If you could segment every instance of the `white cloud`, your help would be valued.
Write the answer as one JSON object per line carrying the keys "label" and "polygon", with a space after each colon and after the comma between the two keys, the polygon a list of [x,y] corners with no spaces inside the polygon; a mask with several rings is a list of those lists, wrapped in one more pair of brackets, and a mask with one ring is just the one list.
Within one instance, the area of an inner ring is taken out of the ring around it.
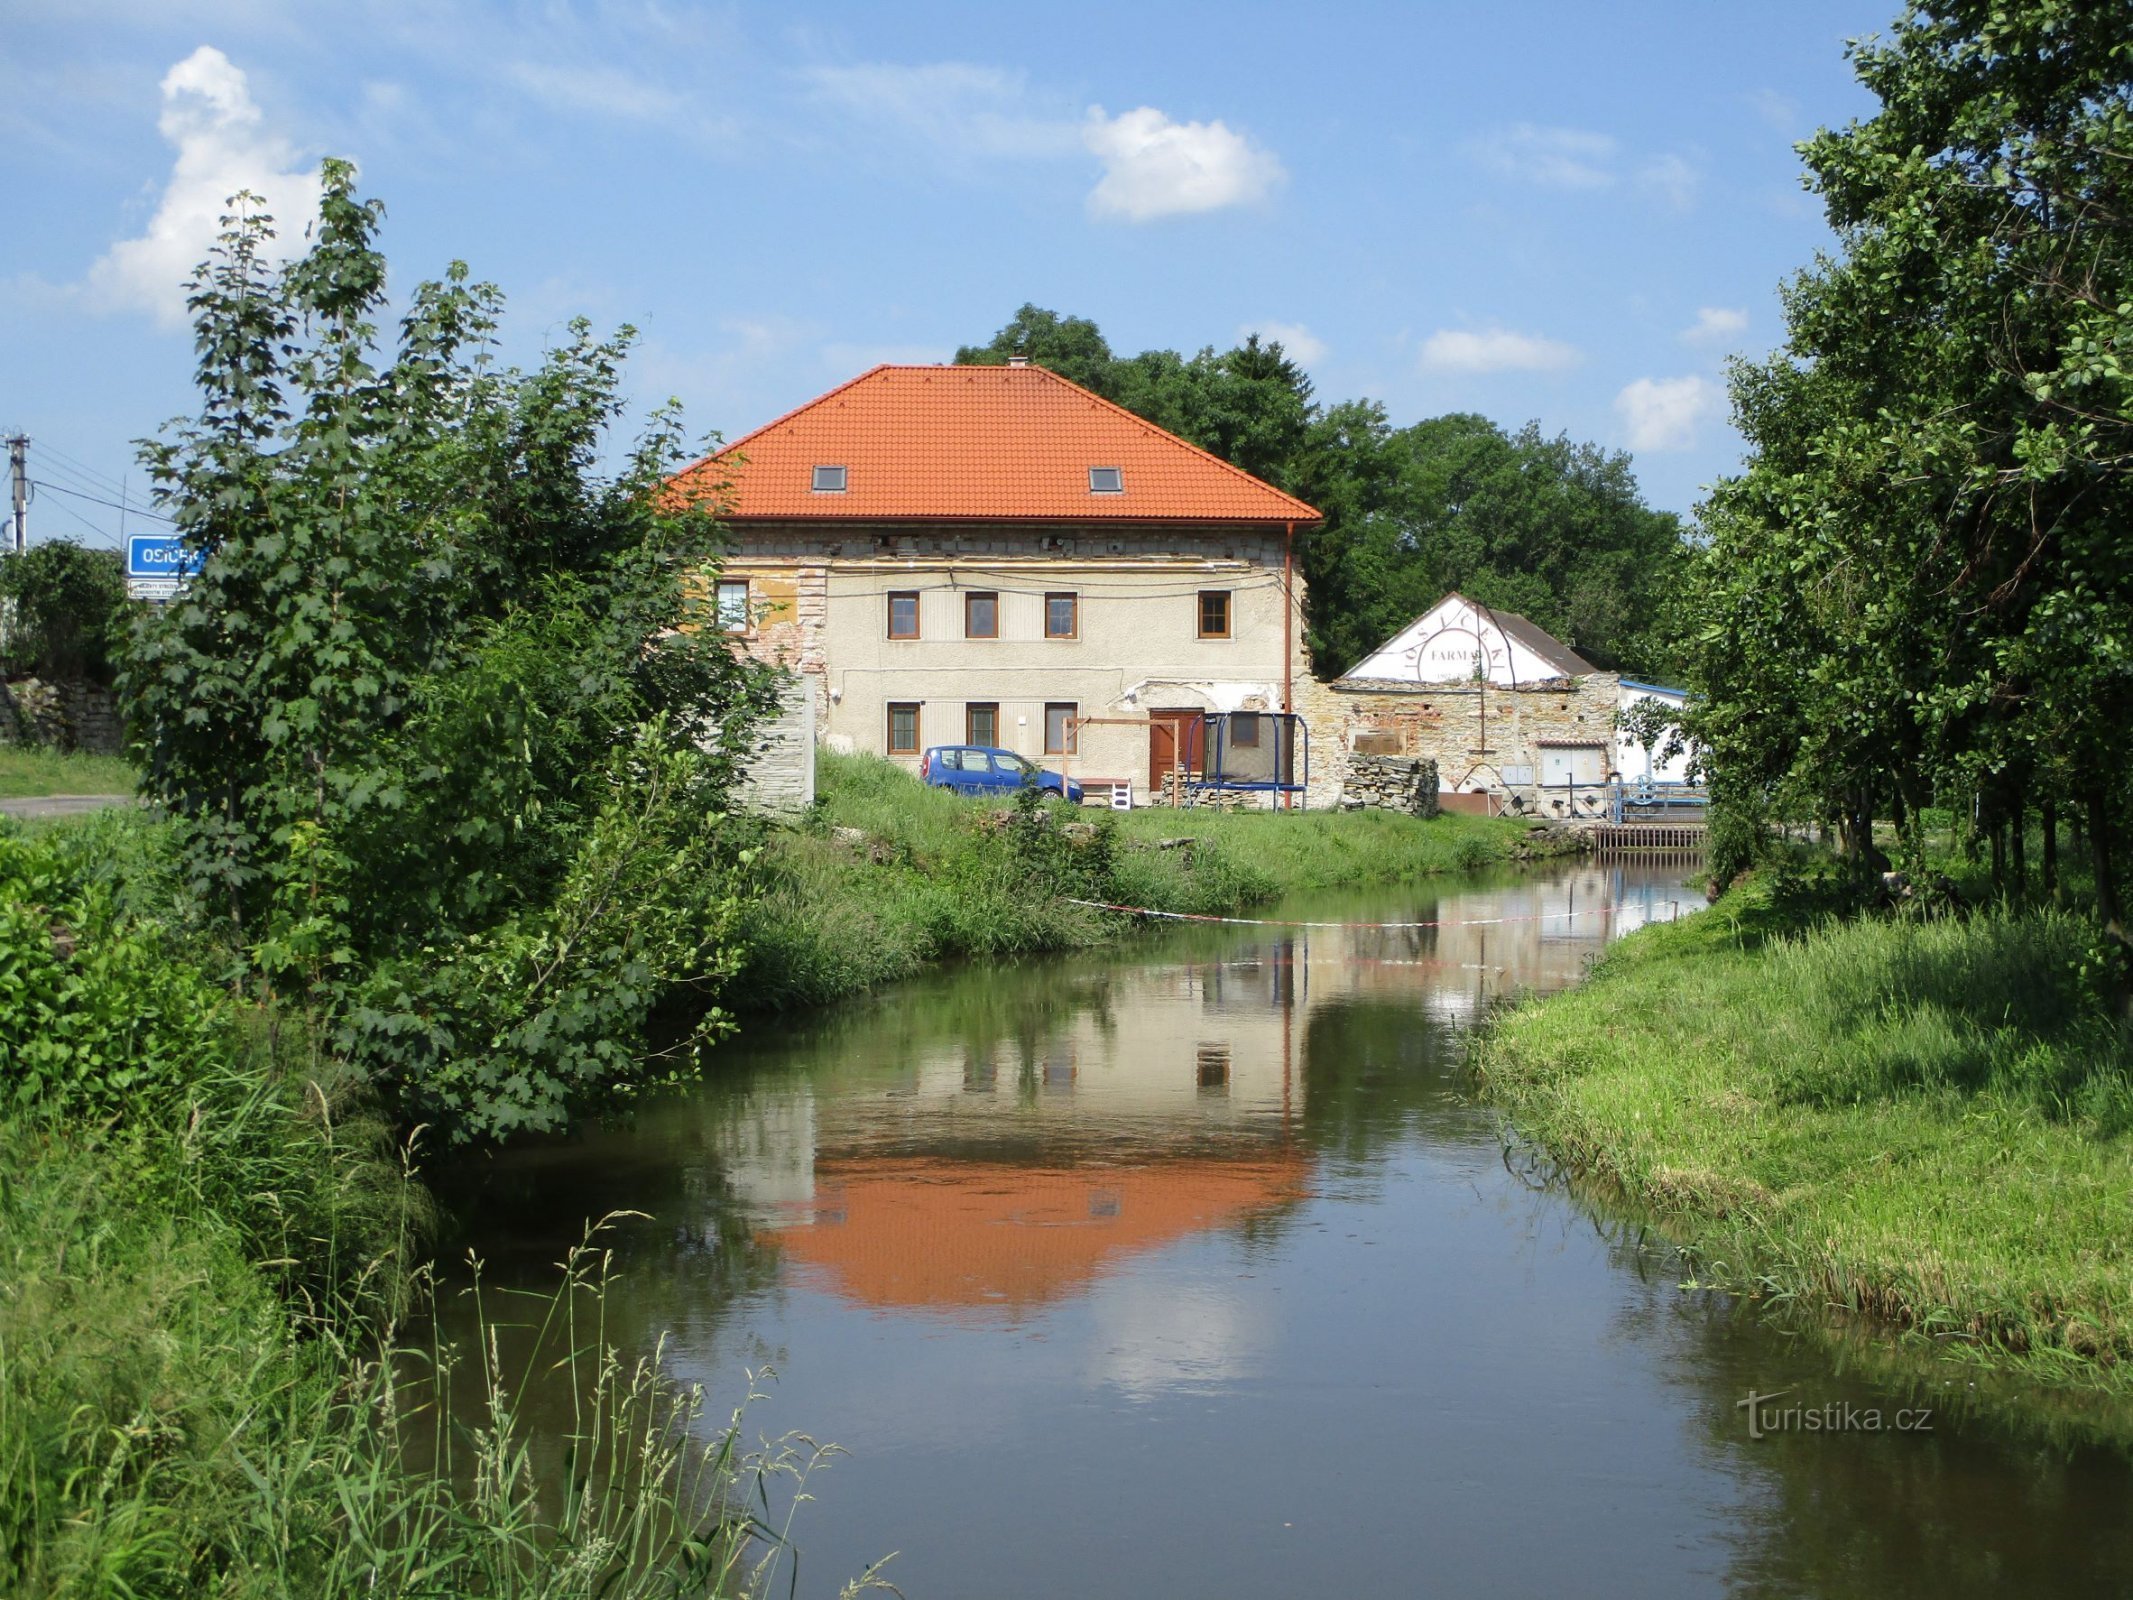
{"label": "white cloud", "polygon": [[1641,192],[1658,199],[1676,210],[1685,211],[1693,207],[1702,177],[1701,170],[1685,157],[1670,153],[1651,158],[1638,170],[1637,185]]}
{"label": "white cloud", "polygon": [[1083,124],[1083,144],[1102,161],[1105,172],[1087,199],[1092,215],[1142,222],[1173,215],[1205,212],[1264,200],[1286,175],[1278,159],[1220,121],[1177,123],[1155,108],[1143,107],[1111,117],[1094,105]]}
{"label": "white cloud", "polygon": [[1729,340],[1745,332],[1749,324],[1749,314],[1743,309],[1722,308],[1706,306],[1699,309],[1695,322],[1681,333],[1680,339],[1693,343],[1707,343]]}
{"label": "white cloud", "polygon": [[1625,386],[1616,397],[1614,406],[1625,425],[1632,450],[1657,452],[1692,448],[1701,423],[1723,414],[1725,401],[1721,386],[1702,376],[1690,375],[1664,379],[1641,378]]}
{"label": "white cloud", "polygon": [[1327,345],[1301,324],[1264,320],[1240,325],[1236,333],[1240,340],[1255,332],[1264,341],[1278,342],[1290,358],[1305,367],[1314,366],[1328,355]]}
{"label": "white cloud", "polygon": [[1542,126],[1520,122],[1470,141],[1468,148],[1483,166],[1503,177],[1547,187],[1578,190],[1610,188],[1617,180],[1613,167],[1618,143],[1608,135],[1577,129]]}
{"label": "white cloud", "polygon": [[1570,345],[1550,338],[1502,329],[1472,330],[1439,329],[1422,342],[1421,363],[1425,369],[1475,374],[1509,371],[1561,371],[1579,362],[1582,353]]}
{"label": "white cloud", "polygon": [[173,171],[143,235],[117,243],[91,267],[85,286],[91,302],[110,309],[145,309],[166,325],[180,325],[186,316],[184,283],[216,238],[230,196],[244,189],[259,194],[276,220],[276,249],[283,258],[296,253],[318,206],[318,175],[304,168],[294,147],[283,135],[266,130],[243,73],[220,50],[204,45],[170,69],[161,82],[160,132],[177,150]]}

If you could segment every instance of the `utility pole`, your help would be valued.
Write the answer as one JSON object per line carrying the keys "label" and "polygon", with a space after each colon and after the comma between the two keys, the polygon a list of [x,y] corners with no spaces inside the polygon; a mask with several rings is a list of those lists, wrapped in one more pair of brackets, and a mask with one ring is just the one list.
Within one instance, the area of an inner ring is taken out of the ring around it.
{"label": "utility pole", "polygon": [[29,437],[21,435],[8,437],[12,507],[12,548],[17,555],[26,550],[26,509],[28,497],[27,458]]}

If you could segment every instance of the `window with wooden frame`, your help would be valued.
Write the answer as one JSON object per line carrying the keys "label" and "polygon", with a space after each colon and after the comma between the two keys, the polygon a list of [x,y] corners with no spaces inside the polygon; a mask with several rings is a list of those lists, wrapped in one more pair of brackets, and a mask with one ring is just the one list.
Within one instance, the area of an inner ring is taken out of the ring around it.
{"label": "window with wooden frame", "polygon": [[887,623],[888,637],[893,640],[914,640],[920,637],[920,619],[919,596],[915,591],[892,591],[887,596]]}
{"label": "window with wooden frame", "polygon": [[1078,703],[1047,703],[1045,707],[1044,742],[1044,754],[1077,754],[1078,738]]}
{"label": "window with wooden frame", "polygon": [[913,702],[892,702],[887,705],[887,752],[892,755],[914,755],[920,751],[920,704]]}
{"label": "window with wooden frame", "polygon": [[965,594],[965,637],[975,639],[993,639],[999,636],[999,597],[997,593],[972,591]]}
{"label": "window with wooden frame", "polygon": [[1228,639],[1231,635],[1231,590],[1200,591],[1197,598],[1198,637]]}
{"label": "window with wooden frame", "polygon": [[751,626],[750,585],[747,579],[719,579],[715,593],[719,626],[729,632],[744,632]]}
{"label": "window with wooden frame", "polygon": [[999,743],[999,703],[966,703],[966,744],[976,746],[997,747]]}
{"label": "window with wooden frame", "polygon": [[1071,592],[1052,592],[1045,595],[1045,636],[1049,639],[1072,639],[1078,637],[1078,595]]}

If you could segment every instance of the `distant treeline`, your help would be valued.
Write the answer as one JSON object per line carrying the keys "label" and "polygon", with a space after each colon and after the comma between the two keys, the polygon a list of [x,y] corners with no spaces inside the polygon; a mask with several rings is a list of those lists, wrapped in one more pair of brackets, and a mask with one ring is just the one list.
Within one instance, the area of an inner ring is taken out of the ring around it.
{"label": "distant treeline", "polygon": [[1025,304],[987,344],[958,349],[959,364],[1002,364],[1019,353],[1320,508],[1326,522],[1300,539],[1309,641],[1317,671],[1327,676],[1346,670],[1452,590],[1536,621],[1600,666],[1661,678],[1676,670],[1670,624],[1689,549],[1679,519],[1644,504],[1626,454],[1543,434],[1535,422],[1510,435],[1479,414],[1453,414],[1395,429],[1382,403],[1364,399],[1321,405],[1307,375],[1279,344],[1253,336],[1224,353],[1207,347],[1189,358],[1169,349],[1116,356],[1094,322]]}

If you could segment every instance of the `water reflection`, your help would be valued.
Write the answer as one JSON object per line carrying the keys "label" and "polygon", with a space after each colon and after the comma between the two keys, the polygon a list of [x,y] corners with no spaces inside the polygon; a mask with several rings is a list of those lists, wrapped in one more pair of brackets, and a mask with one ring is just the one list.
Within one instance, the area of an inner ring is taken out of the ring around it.
{"label": "water reflection", "polygon": [[649,1105],[631,1121],[489,1163],[459,1202],[493,1280],[537,1285],[587,1216],[636,1209],[614,1232],[623,1286],[607,1307],[607,1336],[632,1354],[672,1330],[683,1371],[730,1393],[742,1365],[775,1359],[785,1375],[768,1427],[809,1426],[855,1452],[816,1488],[806,1569],[826,1581],[900,1548],[898,1580],[912,1594],[1439,1592],[1900,1595],[2105,1589],[2133,1574],[2128,1474],[2117,1460],[2009,1442],[1945,1394],[1947,1425],[1926,1437],[1747,1437],[1737,1402],[1751,1388],[1893,1404],[1902,1384],[1680,1289],[1669,1259],[1626,1226],[1515,1170],[1461,1072],[1464,1031],[1500,996],[1575,982],[1605,941],[1686,901],[1676,870],[1615,867],[1287,906],[1284,917],[1339,926],[1180,929],[1100,956],[945,974],[795,1025],[758,1025],[693,1093]]}

